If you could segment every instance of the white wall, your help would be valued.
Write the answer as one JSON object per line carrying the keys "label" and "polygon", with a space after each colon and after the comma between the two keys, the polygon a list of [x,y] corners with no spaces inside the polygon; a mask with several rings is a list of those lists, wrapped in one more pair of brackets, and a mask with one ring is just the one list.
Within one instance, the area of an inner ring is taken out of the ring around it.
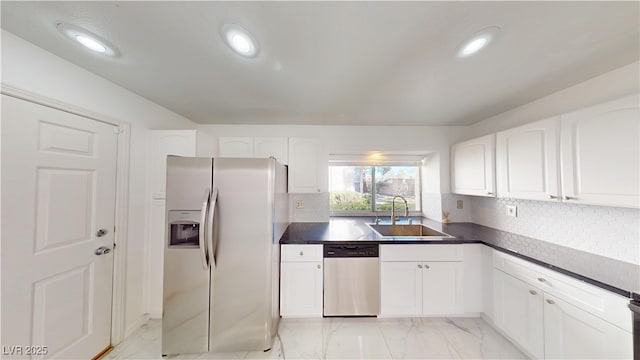
{"label": "white wall", "polygon": [[[330,154],[361,154],[371,151],[402,153],[434,153],[439,155],[439,160],[430,169],[434,171],[439,171],[439,181],[433,187],[434,192],[442,192],[446,193],[450,192],[449,169],[449,145],[453,139],[460,136],[461,127],[394,126],[315,126],[293,125],[201,125],[197,128],[215,138],[217,149],[217,138],[238,136],[259,137],[281,136],[292,137],[315,137],[321,139]],[[328,207],[328,196],[324,194],[297,195],[292,198],[305,200],[305,209],[299,210],[292,206],[292,221],[327,221],[329,216]],[[429,212],[435,214],[440,214],[438,209]],[[440,216],[433,218],[439,220]],[[424,201],[433,200],[429,198]]]}
{"label": "white wall", "polygon": [[135,329],[144,318],[146,311],[146,294],[145,263],[139,259],[145,259],[148,238],[146,222],[149,213],[147,180],[149,169],[150,129],[162,129],[195,128],[195,124],[189,120],[46,51],[2,29],[1,36],[2,61],[1,78],[2,84],[50,98],[88,110],[131,125],[129,203],[129,230],[127,236],[127,265],[125,321],[128,331]]}
{"label": "white wall", "polygon": [[625,66],[549,95],[527,104],[489,118],[485,119],[465,128],[461,135],[460,141],[477,137],[557,115],[640,92],[640,62],[635,62]]}
{"label": "white wall", "polygon": [[[640,210],[534,201],[470,197],[471,201],[471,221],[480,224],[558,244],[640,265],[640,246],[639,242]],[[481,121],[464,129],[461,140],[484,135],[588,106],[640,92],[640,63],[635,62],[509,111]],[[505,207],[508,203],[518,205],[518,218],[506,218]]]}

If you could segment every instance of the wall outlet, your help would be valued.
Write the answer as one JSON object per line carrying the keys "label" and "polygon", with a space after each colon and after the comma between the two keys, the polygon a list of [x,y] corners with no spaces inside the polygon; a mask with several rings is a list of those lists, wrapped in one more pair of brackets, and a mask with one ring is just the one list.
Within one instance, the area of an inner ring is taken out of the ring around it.
{"label": "wall outlet", "polygon": [[510,217],[517,217],[517,206],[513,205],[506,205],[506,215]]}
{"label": "wall outlet", "polygon": [[463,209],[463,200],[457,200],[457,209]]}
{"label": "wall outlet", "polygon": [[297,200],[295,204],[296,209],[303,209],[304,207],[304,201],[302,200]]}

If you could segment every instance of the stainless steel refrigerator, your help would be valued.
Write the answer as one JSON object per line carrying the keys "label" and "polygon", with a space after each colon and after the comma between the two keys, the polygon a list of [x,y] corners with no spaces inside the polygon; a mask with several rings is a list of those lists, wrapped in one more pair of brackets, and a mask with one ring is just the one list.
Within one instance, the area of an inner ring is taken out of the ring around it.
{"label": "stainless steel refrigerator", "polygon": [[273,159],[229,158],[196,158],[168,156],[167,165],[166,200],[167,218],[164,264],[162,354],[213,352],[256,351],[270,349],[277,331],[279,316],[279,239],[288,225],[287,168]]}

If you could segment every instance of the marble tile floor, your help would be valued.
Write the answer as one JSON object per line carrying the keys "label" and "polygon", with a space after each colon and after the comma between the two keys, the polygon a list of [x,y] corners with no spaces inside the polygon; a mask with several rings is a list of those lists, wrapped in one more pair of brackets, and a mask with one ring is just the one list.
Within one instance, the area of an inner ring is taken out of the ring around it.
{"label": "marble tile floor", "polygon": [[[346,318],[288,319],[281,319],[278,336],[275,340],[273,348],[267,352],[250,352],[215,354],[211,353],[199,354],[183,354],[166,358],[181,359],[526,359],[527,357],[483,320],[479,318],[404,318],[400,319]],[[150,320],[107,355],[103,359],[161,359],[161,320]]]}

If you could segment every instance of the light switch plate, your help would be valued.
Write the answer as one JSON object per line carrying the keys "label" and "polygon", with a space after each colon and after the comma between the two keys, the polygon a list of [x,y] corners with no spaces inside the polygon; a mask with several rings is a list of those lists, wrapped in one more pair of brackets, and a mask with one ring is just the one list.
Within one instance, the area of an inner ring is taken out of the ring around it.
{"label": "light switch plate", "polygon": [[507,205],[506,208],[506,215],[510,217],[517,217],[517,206],[513,205]]}

